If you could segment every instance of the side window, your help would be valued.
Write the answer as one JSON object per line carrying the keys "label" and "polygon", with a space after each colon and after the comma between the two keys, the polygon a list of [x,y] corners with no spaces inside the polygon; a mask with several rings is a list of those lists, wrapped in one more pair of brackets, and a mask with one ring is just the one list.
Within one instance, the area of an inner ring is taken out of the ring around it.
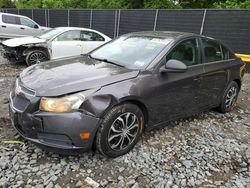
{"label": "side window", "polygon": [[223,55],[222,51],[221,46],[220,44],[212,40],[208,39],[202,39],[203,46],[204,52],[204,56],[205,60],[204,58],[205,63],[213,62],[218,61],[224,60],[223,59]]}
{"label": "side window", "polygon": [[197,40],[195,39],[189,39],[187,40],[186,40],[177,45],[167,56],[166,59],[167,61],[171,59],[175,59],[180,61],[189,66],[193,65],[198,64],[198,49]]}
{"label": "side window", "polygon": [[13,24],[20,25],[20,18],[16,16],[6,15],[2,15],[2,20],[4,23]]}
{"label": "side window", "polygon": [[88,31],[82,31],[82,37],[83,41],[104,41],[105,39],[100,35],[94,32]]}
{"label": "side window", "polygon": [[223,60],[231,59],[235,58],[234,54],[233,54],[225,47],[221,45],[223,54]]}
{"label": "side window", "polygon": [[20,17],[21,26],[22,25],[27,26],[33,28],[35,27],[36,23],[26,18],[22,17]]}
{"label": "side window", "polygon": [[71,31],[67,31],[58,36],[55,40],[56,41],[80,41],[81,39],[80,34],[80,30],[73,30]]}

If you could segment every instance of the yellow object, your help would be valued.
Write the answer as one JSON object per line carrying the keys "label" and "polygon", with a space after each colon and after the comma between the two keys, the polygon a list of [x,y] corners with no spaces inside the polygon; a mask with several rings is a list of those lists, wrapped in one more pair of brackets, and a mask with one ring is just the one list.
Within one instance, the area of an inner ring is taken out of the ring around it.
{"label": "yellow object", "polygon": [[23,148],[24,150],[26,145],[25,142],[13,140],[8,140],[10,141],[1,141],[5,144],[18,144],[22,145],[22,150]]}
{"label": "yellow object", "polygon": [[250,63],[250,55],[244,54],[235,54],[237,57],[243,59],[241,60],[247,63]]}
{"label": "yellow object", "polygon": [[18,144],[25,145],[25,143],[21,141],[17,141],[11,140],[9,141],[3,141],[3,143],[8,144]]}

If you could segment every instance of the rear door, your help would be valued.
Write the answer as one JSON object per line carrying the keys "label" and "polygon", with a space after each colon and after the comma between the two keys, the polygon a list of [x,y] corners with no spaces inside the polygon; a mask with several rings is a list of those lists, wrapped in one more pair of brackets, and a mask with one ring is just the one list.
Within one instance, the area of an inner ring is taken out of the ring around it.
{"label": "rear door", "polygon": [[233,59],[231,59],[227,50],[218,42],[214,40],[206,38],[201,38],[201,43],[203,55],[203,61],[205,72],[204,76],[203,77],[203,84],[201,90],[205,107],[209,107],[210,106],[212,107],[218,104],[225,89],[229,80],[231,72],[231,63]]}
{"label": "rear door", "polygon": [[83,42],[81,38],[81,31],[79,30],[69,30],[71,31],[66,31],[58,36],[54,39],[53,40],[51,44],[51,59],[55,59],[60,58],[72,56],[79,55],[82,53],[83,46]]}
{"label": "rear door", "polygon": [[85,54],[93,50],[106,42],[104,37],[103,37],[99,34],[95,32],[91,31],[82,31],[83,48],[83,49],[82,53]]}

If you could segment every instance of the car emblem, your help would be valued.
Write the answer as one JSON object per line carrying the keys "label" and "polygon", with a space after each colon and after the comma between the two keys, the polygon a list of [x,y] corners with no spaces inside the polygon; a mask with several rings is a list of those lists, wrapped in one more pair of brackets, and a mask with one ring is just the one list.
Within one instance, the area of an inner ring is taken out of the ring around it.
{"label": "car emblem", "polygon": [[20,95],[21,91],[21,87],[20,86],[16,86],[15,90],[15,94],[16,96]]}

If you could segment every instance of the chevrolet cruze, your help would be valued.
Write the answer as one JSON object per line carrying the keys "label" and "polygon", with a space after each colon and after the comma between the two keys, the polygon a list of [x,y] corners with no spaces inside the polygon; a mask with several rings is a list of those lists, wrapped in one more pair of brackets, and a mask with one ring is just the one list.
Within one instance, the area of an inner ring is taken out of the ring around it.
{"label": "chevrolet cruze", "polygon": [[216,108],[223,113],[230,111],[234,105],[240,89],[245,66],[241,60],[235,57],[234,53],[223,44],[211,38],[190,33],[170,32],[137,32],[124,35],[100,47],[86,55],[72,57],[50,61],[32,66],[26,69],[17,77],[14,89],[10,92],[10,115],[12,123],[18,132],[25,138],[44,148],[61,153],[68,153],[85,151],[94,148],[104,155],[110,157],[117,157],[130,151],[138,141],[145,129],[150,129],[156,126],[167,125],[167,122],[213,108]]}

